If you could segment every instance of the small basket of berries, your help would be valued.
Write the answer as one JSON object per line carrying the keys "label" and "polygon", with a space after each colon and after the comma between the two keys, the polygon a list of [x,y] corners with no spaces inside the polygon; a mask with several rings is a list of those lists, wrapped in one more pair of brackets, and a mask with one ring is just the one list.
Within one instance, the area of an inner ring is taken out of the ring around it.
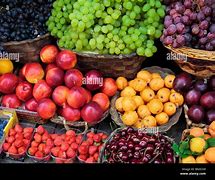
{"label": "small basket of berries", "polygon": [[81,143],[78,148],[78,152],[77,156],[78,160],[82,163],[98,163],[98,159],[99,155],[100,152],[104,142],[105,142],[108,137],[108,133],[104,132],[105,131],[98,130],[91,128],[93,129],[88,130],[85,134]]}

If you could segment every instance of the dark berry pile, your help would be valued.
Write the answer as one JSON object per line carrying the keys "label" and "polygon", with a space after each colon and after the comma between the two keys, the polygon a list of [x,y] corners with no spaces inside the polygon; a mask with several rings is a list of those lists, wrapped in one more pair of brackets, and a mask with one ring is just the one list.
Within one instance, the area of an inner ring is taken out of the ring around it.
{"label": "dark berry pile", "polygon": [[47,28],[45,24],[49,17],[51,12],[53,0],[1,0],[0,9],[0,17],[1,15],[0,22],[1,26],[0,27],[0,42],[19,41],[30,39],[33,39],[41,35],[43,35],[47,33]]}
{"label": "dark berry pile", "polygon": [[215,49],[215,0],[180,0],[176,1],[172,0],[169,0],[169,4],[166,10],[166,16],[164,22],[165,28],[161,37],[161,41],[166,45],[171,45],[175,48],[184,46],[188,46],[193,48],[214,51]]}

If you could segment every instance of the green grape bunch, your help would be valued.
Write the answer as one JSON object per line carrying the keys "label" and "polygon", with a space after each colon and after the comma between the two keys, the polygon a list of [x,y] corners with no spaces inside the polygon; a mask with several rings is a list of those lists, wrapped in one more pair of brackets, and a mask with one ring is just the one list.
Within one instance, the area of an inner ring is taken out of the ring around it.
{"label": "green grape bunch", "polygon": [[92,52],[100,54],[123,55],[127,55],[133,53],[135,53],[141,56],[151,57],[157,50],[154,41],[162,36],[163,26],[163,19],[165,15],[165,7],[162,3],[162,0],[56,0],[53,5],[52,14],[47,22],[47,25],[51,35],[58,38],[58,43],[59,47],[73,50],[77,52]]}

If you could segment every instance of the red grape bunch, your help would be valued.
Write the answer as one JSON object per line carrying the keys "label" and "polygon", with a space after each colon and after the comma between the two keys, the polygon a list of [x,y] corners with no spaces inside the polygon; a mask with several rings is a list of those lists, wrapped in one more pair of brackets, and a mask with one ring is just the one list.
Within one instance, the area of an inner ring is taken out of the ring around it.
{"label": "red grape bunch", "polygon": [[176,2],[172,1],[167,7],[166,12],[166,16],[164,22],[164,26],[165,26],[161,40],[165,45],[170,45],[174,48],[178,48],[184,46],[192,47],[192,48],[212,51],[215,50],[215,0],[181,0]]}

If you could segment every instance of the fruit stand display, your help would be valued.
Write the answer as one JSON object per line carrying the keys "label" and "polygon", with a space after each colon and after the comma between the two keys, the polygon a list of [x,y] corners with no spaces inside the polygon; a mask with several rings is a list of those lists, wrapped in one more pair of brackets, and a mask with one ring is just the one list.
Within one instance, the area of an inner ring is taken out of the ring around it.
{"label": "fruit stand display", "polygon": [[215,59],[215,2],[200,0],[122,0],[30,0],[26,1],[16,0],[2,0],[0,6],[1,23],[0,34],[0,162],[47,163],[103,163],[148,164],[199,163],[215,163],[214,155],[215,151]]}

